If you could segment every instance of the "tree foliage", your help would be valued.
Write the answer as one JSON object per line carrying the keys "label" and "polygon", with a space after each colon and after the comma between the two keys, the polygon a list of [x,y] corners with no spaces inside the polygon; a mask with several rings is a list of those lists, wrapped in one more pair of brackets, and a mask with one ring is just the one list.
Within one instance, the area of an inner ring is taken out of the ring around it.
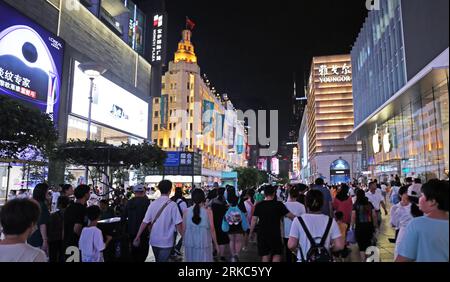
{"label": "tree foliage", "polygon": [[59,145],[52,155],[56,159],[63,161],[69,164],[76,165],[100,167],[108,166],[111,167],[121,167],[127,169],[138,169],[142,166],[149,167],[161,167],[166,157],[166,153],[156,146],[151,145],[147,143],[135,144],[128,144],[124,143],[120,146],[116,146],[102,142],[91,140],[70,140],[69,142]]}
{"label": "tree foliage", "polygon": [[258,183],[258,170],[254,168],[246,167],[239,167],[241,168],[236,168],[235,170],[238,174],[238,187],[241,189],[245,189],[253,187],[256,187]]}
{"label": "tree foliage", "polygon": [[258,171],[258,185],[265,183],[268,183],[269,181],[268,173],[264,171]]}
{"label": "tree foliage", "polygon": [[[89,166],[92,183],[100,183],[110,188],[110,194],[115,191],[112,185],[111,175],[117,185],[123,184],[125,178],[128,178],[128,170],[144,170],[149,168],[162,167],[166,157],[166,153],[157,146],[151,145],[147,143],[133,144],[122,143],[120,146],[116,146],[102,142],[91,140],[69,140],[69,142],[59,145],[57,149],[53,152],[52,157],[57,160],[63,161],[69,164],[79,166]],[[107,168],[111,169],[110,174]],[[107,179],[106,183],[103,179]],[[101,196],[107,195],[103,193]]]}
{"label": "tree foliage", "polygon": [[57,131],[50,116],[36,109],[31,108],[21,104],[15,100],[0,94],[0,158],[10,160],[44,160],[55,147],[58,138]]}

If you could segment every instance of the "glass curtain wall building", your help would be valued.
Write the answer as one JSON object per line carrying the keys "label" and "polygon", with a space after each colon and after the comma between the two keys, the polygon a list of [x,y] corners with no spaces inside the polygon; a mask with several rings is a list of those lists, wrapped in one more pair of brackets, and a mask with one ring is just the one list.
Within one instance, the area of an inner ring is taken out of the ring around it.
{"label": "glass curtain wall building", "polygon": [[380,9],[370,12],[351,51],[353,72],[353,93],[355,128],[347,138],[356,137],[364,149],[364,155],[361,159],[361,173],[367,174],[374,178],[385,180],[392,174],[397,174],[403,177],[412,176],[425,180],[433,178],[448,178],[448,149],[449,145],[448,134],[448,27],[449,2],[442,0],[430,1],[408,0],[380,0]]}
{"label": "glass curtain wall building", "polygon": [[353,87],[355,124],[359,124],[368,116],[386,101],[406,83],[406,72],[404,46],[402,34],[402,28],[400,6],[400,0],[392,0],[388,1],[381,1],[381,11],[370,13],[360,33],[351,53],[354,71],[353,80]]}

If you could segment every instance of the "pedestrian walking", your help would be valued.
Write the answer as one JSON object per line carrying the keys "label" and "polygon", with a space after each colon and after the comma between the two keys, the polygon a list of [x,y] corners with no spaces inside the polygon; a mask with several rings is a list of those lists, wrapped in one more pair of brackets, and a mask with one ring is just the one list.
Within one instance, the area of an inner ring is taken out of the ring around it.
{"label": "pedestrian walking", "polygon": [[[298,189],[294,185],[289,191],[289,195],[288,200],[285,204],[286,208],[296,217],[306,213],[305,206],[297,201],[300,193]],[[292,254],[292,253],[288,247],[288,243],[292,222],[291,218],[285,217],[283,222],[284,228],[284,240],[285,252],[286,262],[290,263],[291,262],[297,262],[296,256]]]}
{"label": "pedestrian walking", "polygon": [[251,225],[250,238],[253,237],[256,224],[258,224],[257,243],[259,256],[261,256],[263,262],[280,262],[283,254],[283,244],[281,232],[281,220],[286,216],[292,220],[295,216],[291,213],[289,211],[283,203],[278,201],[274,201],[276,187],[269,185],[263,186],[265,199],[256,205]]}
{"label": "pedestrian walking", "polygon": [[322,192],[318,190],[310,190],[306,196],[306,205],[308,212],[298,217],[294,218],[291,228],[288,244],[289,249],[296,253],[298,261],[302,262],[325,261],[332,261],[331,251],[338,251],[344,249],[344,242],[339,227],[334,219],[324,214],[322,208],[324,201]]}
{"label": "pedestrian walking", "polygon": [[224,216],[222,222],[222,231],[227,232],[230,240],[231,261],[235,262],[239,261],[239,255],[242,248],[244,238],[244,234],[249,227],[245,213],[246,211],[244,203],[241,202],[239,197],[236,195],[234,187],[231,187],[228,191],[227,198],[227,202],[229,206],[227,211]]}
{"label": "pedestrian walking", "polygon": [[[188,204],[187,200],[183,195],[182,188],[180,187],[175,188],[175,193],[171,200],[176,203],[181,216],[183,217],[184,214],[188,208]],[[177,240],[178,233],[177,232],[174,234],[175,240],[174,242],[175,246],[172,252],[172,257],[176,258],[176,256],[180,257],[182,256],[181,247],[182,249],[183,238],[181,237]]]}
{"label": "pedestrian walking", "polygon": [[66,209],[70,203],[69,197],[65,196],[60,196],[57,201],[57,211],[52,213],[50,216],[48,226],[48,231],[49,253],[49,262],[64,262],[64,243],[63,239],[64,223],[64,213]]}
{"label": "pedestrian walking", "polygon": [[217,255],[221,262],[226,262],[225,254],[226,248],[229,247],[230,240],[227,232],[222,231],[222,222],[226,212],[228,208],[226,200],[224,196],[225,192],[225,188],[219,188],[217,192],[217,197],[211,201],[211,208],[213,215],[214,226],[216,235],[217,242],[219,247],[217,248],[219,249]]}
{"label": "pedestrian walking", "polygon": [[192,193],[192,198],[194,205],[185,211],[183,220],[185,228],[185,232],[183,237],[185,248],[185,262],[213,262],[213,249],[215,248],[218,253],[218,245],[215,232],[213,215],[211,209],[207,209],[205,204],[206,200],[205,193],[200,189],[195,189]]}
{"label": "pedestrian walking", "polygon": [[150,204],[150,200],[148,198],[145,193],[145,187],[140,184],[133,186],[132,190],[134,195],[127,203],[125,207],[121,217],[122,221],[126,224],[126,231],[129,239],[129,246],[132,262],[145,262],[148,255],[149,247],[149,235],[148,230],[144,230],[140,238],[140,243],[137,247],[132,244],[132,241],[136,236]]}
{"label": "pedestrian walking", "polygon": [[333,211],[332,204],[332,197],[329,189],[325,186],[324,181],[322,178],[317,178],[314,185],[312,185],[311,190],[318,190],[322,193],[324,202],[322,208],[322,214],[329,216],[329,217],[333,217],[333,213],[331,212]]}
{"label": "pedestrian walking", "polygon": [[400,202],[391,207],[390,215],[391,214],[390,222],[392,226],[396,229],[396,237],[394,255],[394,261],[398,254],[398,247],[404,236],[404,232],[406,227],[413,218],[411,210],[411,203],[409,199],[408,192],[408,186],[402,186],[399,190]]}
{"label": "pedestrian walking", "polygon": [[[245,209],[246,209],[246,214],[248,225],[251,226],[252,216],[253,218],[254,206],[254,200],[255,190],[253,189],[248,189],[243,192]],[[250,232],[250,228],[248,228],[244,235],[244,243],[243,250],[246,251],[248,247],[249,236]]]}
{"label": "pedestrian walking", "polygon": [[33,191],[33,199],[39,204],[40,208],[40,215],[39,220],[37,224],[38,228],[30,237],[28,240],[28,242],[31,246],[41,248],[48,256],[48,239],[47,226],[49,222],[50,215],[49,208],[51,199],[48,192],[49,188],[48,184],[44,183],[39,183],[41,184],[37,184]]}
{"label": "pedestrian walking", "polygon": [[435,179],[427,182],[421,188],[421,196],[419,200],[419,208],[426,215],[412,219],[405,229],[405,234],[398,247],[398,255],[396,259],[397,262],[415,261],[418,262],[449,262],[449,182]]}
{"label": "pedestrian walking", "polygon": [[388,214],[385,203],[384,204],[384,199],[381,193],[381,192],[382,191],[378,192],[379,191],[377,187],[377,182],[373,182],[369,183],[369,190],[366,194],[366,196],[373,206],[377,215],[377,226],[381,226],[382,217],[381,212],[381,208],[383,208],[385,215],[389,215]]}
{"label": "pedestrian walking", "polygon": [[343,214],[343,222],[344,222],[349,226],[351,222],[351,216],[352,212],[353,204],[351,197],[349,195],[349,188],[347,184],[341,184],[340,188],[336,196],[333,200],[333,207],[335,211],[342,212]]}
{"label": "pedestrian walking", "polygon": [[360,189],[356,193],[356,200],[353,206],[351,225],[353,230],[355,231],[355,237],[359,248],[361,261],[365,262],[366,258],[365,252],[368,247],[372,245],[374,233],[376,228],[378,228],[377,222],[377,214],[373,206],[369,201],[365,194],[364,190]]}
{"label": "pedestrian walking", "polygon": [[64,250],[67,250],[67,248],[72,246],[77,247],[82,230],[87,224],[86,209],[86,204],[90,196],[90,187],[84,184],[81,184],[74,190],[75,202],[69,205],[64,213]]}
{"label": "pedestrian walking", "polygon": [[170,200],[169,196],[173,185],[171,181],[167,180],[163,180],[158,184],[158,188],[162,196],[157,199],[149,206],[133,243],[135,247],[140,245],[141,236],[147,227],[150,226],[150,236],[149,243],[152,247],[156,262],[167,262],[174,246],[174,235],[176,230],[181,234],[183,234],[183,220],[180,214],[176,203]]}
{"label": "pedestrian walking", "polygon": [[79,241],[79,248],[81,252],[82,258],[82,262],[104,262],[103,252],[106,248],[109,243],[113,238],[110,236],[106,236],[106,241],[103,240],[103,235],[101,230],[97,226],[98,222],[100,219],[101,212],[100,208],[96,205],[92,205],[86,209],[87,219],[88,217],[89,222],[88,226],[84,227],[82,230]]}

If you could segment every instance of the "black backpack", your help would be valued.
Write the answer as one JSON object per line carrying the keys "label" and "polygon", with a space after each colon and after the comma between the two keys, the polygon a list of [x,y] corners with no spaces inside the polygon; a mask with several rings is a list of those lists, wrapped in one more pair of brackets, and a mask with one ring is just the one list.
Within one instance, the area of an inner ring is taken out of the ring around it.
{"label": "black backpack", "polygon": [[333,262],[333,257],[325,246],[325,242],[328,236],[333,220],[330,216],[327,226],[319,244],[316,243],[308,229],[304,221],[301,217],[297,217],[307,237],[310,242],[311,246],[306,255],[306,260],[300,245],[300,249],[301,257],[303,262]]}

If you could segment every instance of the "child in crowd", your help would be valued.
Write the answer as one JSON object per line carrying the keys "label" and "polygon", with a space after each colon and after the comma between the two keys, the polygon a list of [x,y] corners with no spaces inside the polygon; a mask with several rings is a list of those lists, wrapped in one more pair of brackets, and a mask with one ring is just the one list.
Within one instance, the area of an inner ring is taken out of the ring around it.
{"label": "child in crowd", "polygon": [[333,252],[333,256],[335,257],[335,260],[339,262],[339,261],[344,262],[345,258],[348,257],[349,251],[349,249],[346,242],[347,242],[347,232],[349,225],[343,221],[344,217],[344,216],[343,212],[339,211],[335,213],[335,219],[337,223],[343,239],[346,245],[344,249],[340,251],[336,252]]}
{"label": "child in crowd", "polygon": [[89,225],[83,229],[80,237],[79,244],[79,248],[81,252],[82,258],[82,262],[103,262],[103,251],[111,240],[113,238],[110,236],[106,236],[106,242],[103,241],[103,237],[102,232],[97,226],[98,221],[100,220],[101,212],[100,208],[95,205],[87,208],[87,216],[89,220]]}

